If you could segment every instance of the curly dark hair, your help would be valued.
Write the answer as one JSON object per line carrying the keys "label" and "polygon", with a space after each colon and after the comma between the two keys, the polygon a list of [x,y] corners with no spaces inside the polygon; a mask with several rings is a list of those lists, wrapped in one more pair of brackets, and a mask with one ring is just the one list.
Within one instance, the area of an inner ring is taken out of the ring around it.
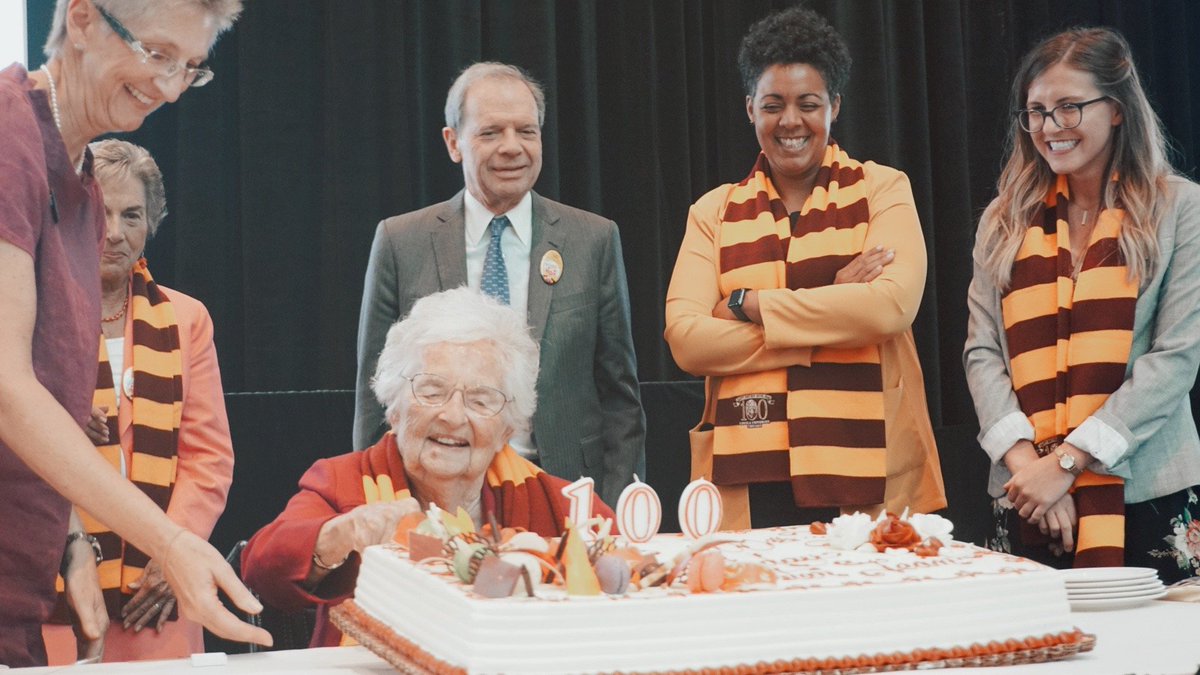
{"label": "curly dark hair", "polygon": [[845,42],[825,18],[807,8],[796,6],[769,15],[752,25],[742,41],[738,56],[738,67],[748,96],[754,96],[758,82],[765,70],[774,65],[804,63],[815,67],[824,78],[831,99],[839,95],[848,81],[852,60]]}

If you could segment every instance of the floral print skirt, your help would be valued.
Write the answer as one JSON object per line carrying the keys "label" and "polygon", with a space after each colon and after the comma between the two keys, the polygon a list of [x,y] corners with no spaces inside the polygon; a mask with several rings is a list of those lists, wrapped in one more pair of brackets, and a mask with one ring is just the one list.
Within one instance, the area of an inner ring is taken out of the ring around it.
{"label": "floral print skirt", "polygon": [[[1193,487],[1143,502],[1126,504],[1125,525],[1125,565],[1156,568],[1163,582],[1168,584],[1200,574],[1200,501],[1198,497],[1200,486]],[[1030,546],[1021,544],[1021,519],[1007,499],[994,499],[993,504],[994,535],[986,543],[991,549],[1023,556],[1057,568],[1072,567],[1074,555],[1069,552],[1057,552],[1044,545]]]}

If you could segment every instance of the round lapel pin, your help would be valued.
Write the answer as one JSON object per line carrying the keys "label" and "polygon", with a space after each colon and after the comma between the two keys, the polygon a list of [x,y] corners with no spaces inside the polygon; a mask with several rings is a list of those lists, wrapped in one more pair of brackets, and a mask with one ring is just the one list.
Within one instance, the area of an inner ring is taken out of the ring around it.
{"label": "round lapel pin", "polygon": [[562,275],[564,267],[563,259],[560,253],[556,250],[549,250],[543,256],[540,263],[540,273],[543,280],[547,285],[552,285],[558,282]]}
{"label": "round lapel pin", "polygon": [[132,367],[129,367],[124,370],[122,377],[122,391],[128,399],[132,400],[134,392],[134,371]]}

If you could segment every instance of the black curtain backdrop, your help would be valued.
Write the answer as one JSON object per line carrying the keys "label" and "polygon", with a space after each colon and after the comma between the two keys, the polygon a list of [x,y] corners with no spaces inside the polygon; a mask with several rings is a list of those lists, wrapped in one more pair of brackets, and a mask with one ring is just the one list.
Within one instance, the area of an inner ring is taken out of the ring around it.
{"label": "black curtain backdrop", "polygon": [[[448,159],[440,136],[445,93],[458,70],[479,59],[521,64],[547,85],[548,103],[540,193],[612,218],[621,226],[641,380],[682,379],[663,340],[663,300],[690,203],[714,185],[743,178],[758,151],[735,68],[737,44],[751,22],[789,3],[760,0],[506,0],[250,0],[239,24],[214,50],[215,82],[154,115],[130,139],[149,148],[165,170],[170,216],[147,253],[157,279],[200,298],[212,312],[225,387],[230,391],[347,389],[354,385],[356,320],[370,241],[378,220],[448,198],[462,186],[461,169]],[[1071,25],[1112,25],[1132,43],[1146,85],[1176,147],[1175,165],[1194,178],[1200,146],[1200,4],[1189,0],[953,1],[828,0],[808,3],[832,21],[848,42],[855,63],[834,135],[854,157],[899,167],[911,178],[930,256],[929,282],[915,328],[935,427],[975,422],[960,363],[966,320],[965,298],[976,218],[993,194],[1009,122],[1007,94],[1017,59],[1038,39]],[[52,0],[29,0],[31,67],[39,66]]]}

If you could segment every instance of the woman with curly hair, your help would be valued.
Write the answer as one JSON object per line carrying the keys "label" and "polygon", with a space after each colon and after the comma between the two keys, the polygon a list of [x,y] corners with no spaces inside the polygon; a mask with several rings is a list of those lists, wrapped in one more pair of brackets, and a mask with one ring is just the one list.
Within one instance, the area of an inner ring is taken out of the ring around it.
{"label": "woman with curly hair", "polygon": [[936,510],[947,505],[911,329],[923,292],[927,264],[922,233],[907,177],[895,169],[851,158],[830,136],[852,63],[844,41],[822,17],[807,9],[791,8],[759,20],[742,40],[738,61],[746,93],[746,112],[762,149],[744,181],[715,188],[693,204],[666,301],[666,337],[677,363],[690,373],[706,376],[706,411],[693,435],[692,474],[711,479],[722,492],[726,528],[761,527],[830,518],[838,510]]}
{"label": "woman with curly hair", "polygon": [[1200,546],[1189,546],[1189,528],[1200,531],[1200,443],[1187,394],[1196,379],[1200,348],[1200,187],[1175,173],[1167,159],[1163,132],[1142,88],[1126,40],[1108,28],[1084,28],[1063,32],[1040,43],[1024,58],[1013,84],[1008,156],[995,199],[982,215],[974,253],[974,276],[969,295],[970,324],[963,360],[981,427],[980,442],[992,461],[989,491],[996,500],[997,534],[992,545],[1060,566],[1155,566],[1165,581],[1196,575]]}

